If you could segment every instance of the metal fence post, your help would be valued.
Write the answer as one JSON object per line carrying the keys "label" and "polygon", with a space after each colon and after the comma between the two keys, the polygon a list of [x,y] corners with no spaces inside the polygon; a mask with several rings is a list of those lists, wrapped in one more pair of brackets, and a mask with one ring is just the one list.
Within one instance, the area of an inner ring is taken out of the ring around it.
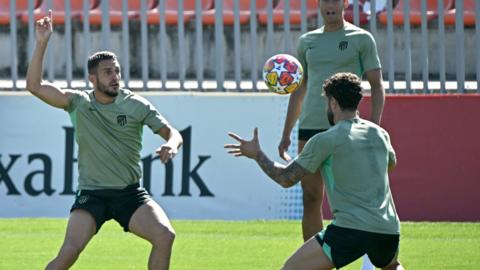
{"label": "metal fence post", "polygon": [[11,49],[11,66],[10,68],[11,72],[11,76],[13,87],[12,85],[12,90],[17,90],[18,71],[17,67],[18,67],[17,44],[17,35],[16,12],[16,7],[15,0],[10,0],[10,35],[11,41],[10,39]]}

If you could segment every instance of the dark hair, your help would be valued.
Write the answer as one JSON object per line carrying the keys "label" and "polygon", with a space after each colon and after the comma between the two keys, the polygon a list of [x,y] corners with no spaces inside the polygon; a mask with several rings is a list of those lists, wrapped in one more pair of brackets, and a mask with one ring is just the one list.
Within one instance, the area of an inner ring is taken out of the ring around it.
{"label": "dark hair", "polygon": [[91,56],[88,59],[88,73],[90,74],[94,74],[100,62],[100,61],[107,60],[115,60],[116,62],[117,58],[116,55],[114,53],[107,51],[101,51],[95,53]]}
{"label": "dark hair", "polygon": [[360,78],[356,75],[352,73],[336,73],[329,78],[324,81],[323,88],[327,97],[329,98],[333,97],[338,103],[342,110],[350,110],[354,111],[357,110],[358,105],[362,97],[362,89],[361,82]]}

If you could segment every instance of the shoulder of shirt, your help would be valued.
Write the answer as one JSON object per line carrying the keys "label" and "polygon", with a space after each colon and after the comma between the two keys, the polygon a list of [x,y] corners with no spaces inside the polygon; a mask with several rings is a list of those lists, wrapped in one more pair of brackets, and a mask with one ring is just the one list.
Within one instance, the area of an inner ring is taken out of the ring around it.
{"label": "shoulder of shirt", "polygon": [[82,98],[87,99],[85,100],[90,100],[90,96],[93,91],[92,89],[88,90],[69,89],[68,89],[68,92],[72,94],[80,96]]}
{"label": "shoulder of shirt", "polygon": [[67,89],[69,92],[76,93],[83,95],[88,95],[92,93],[93,91],[93,89],[82,90],[76,89]]}
{"label": "shoulder of shirt", "polygon": [[359,123],[363,123],[376,128],[381,129],[383,129],[380,126],[373,122],[363,118],[356,118],[359,119]]}
{"label": "shoulder of shirt", "polygon": [[309,31],[305,33],[300,36],[300,39],[304,39],[309,37],[313,35],[323,34],[324,32],[324,28],[323,26],[321,27],[311,31]]}
{"label": "shoulder of shirt", "polygon": [[372,37],[372,34],[368,31],[357,26],[348,22],[346,22],[344,29],[345,33],[349,35],[355,35]]}
{"label": "shoulder of shirt", "polygon": [[140,95],[128,89],[120,89],[121,92],[124,99],[127,100],[132,101],[138,103],[142,103],[140,104],[146,105],[150,103],[147,99]]}
{"label": "shoulder of shirt", "polygon": [[339,124],[337,124],[331,127],[327,130],[323,132],[321,132],[315,135],[311,138],[312,141],[321,142],[329,141],[338,139],[338,135],[341,129]]}
{"label": "shoulder of shirt", "polygon": [[367,125],[371,128],[372,128],[376,129],[385,134],[388,135],[388,132],[383,128],[375,123],[365,119],[361,118],[359,118],[359,123],[362,123]]}
{"label": "shoulder of shirt", "polygon": [[318,134],[319,135],[323,135],[324,139],[328,140],[332,140],[336,142],[336,144],[341,144],[342,142],[341,137],[342,139],[342,135],[347,134],[350,129],[351,122],[349,121],[341,121],[330,128],[326,131]]}

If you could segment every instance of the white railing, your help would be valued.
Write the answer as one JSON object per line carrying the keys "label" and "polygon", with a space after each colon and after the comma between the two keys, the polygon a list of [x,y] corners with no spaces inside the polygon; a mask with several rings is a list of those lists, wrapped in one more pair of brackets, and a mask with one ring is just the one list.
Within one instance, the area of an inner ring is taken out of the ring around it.
{"label": "white railing", "polygon": [[[145,89],[170,89],[169,82],[178,82],[175,88],[201,90],[212,88],[218,91],[258,91],[263,61],[273,54],[280,52],[295,54],[295,43],[300,34],[318,27],[323,23],[318,9],[315,17],[307,18],[308,9],[307,0],[266,0],[264,9],[257,10],[258,1],[249,1],[249,23],[240,24],[240,0],[233,0],[234,14],[234,25],[224,24],[222,12],[230,1],[212,0],[215,17],[215,25],[207,25],[202,22],[203,0],[195,0],[194,10],[184,10],[185,0],[177,0],[177,13],[194,12],[193,18],[187,22],[179,15],[176,25],[166,24],[165,9],[169,0],[142,0],[138,17],[131,19],[127,13],[128,0],[122,0],[122,26],[111,26],[109,16],[110,2],[106,0],[87,0],[83,2],[83,21],[70,12],[71,1],[65,0],[65,25],[54,26],[64,43],[58,44],[60,38],[51,40],[57,45],[50,44],[45,61],[46,77],[49,81],[66,81],[66,87],[73,87],[74,81],[83,80],[85,89],[89,87],[86,58],[96,50],[111,50],[117,53],[121,62],[123,80],[126,87]],[[475,0],[475,26],[464,26],[464,0],[454,0],[456,26],[445,27],[444,20],[446,11],[444,5],[450,0],[438,0],[438,17],[432,20],[427,19],[428,4],[433,1],[421,0],[421,24],[414,26],[410,24],[411,5],[414,1],[403,0],[403,25],[394,25],[394,0],[388,0],[386,5],[387,21],[386,25],[379,23],[378,16],[370,16],[368,23],[361,26],[372,32],[376,39],[381,57],[388,91],[392,93],[400,92],[413,93],[480,92],[480,0]],[[12,82],[6,85],[0,84],[1,89],[17,89],[24,78],[26,66],[32,54],[34,42],[34,6],[37,1],[28,0],[28,23],[19,20],[19,12],[15,8],[16,0],[10,0],[10,20],[9,27],[0,28],[0,36],[8,37],[11,50],[10,59],[0,57],[0,79]],[[95,5],[103,14],[100,28],[89,25],[89,12]],[[159,7],[159,23],[155,25],[148,24],[147,17],[152,2]],[[363,1],[355,0],[353,4],[353,22],[360,26],[361,5]],[[274,15],[280,2],[284,2],[283,24],[274,23]],[[292,4],[300,5],[301,22],[293,25],[290,20],[293,15]],[[267,24],[259,23],[257,15],[261,11],[267,14]],[[370,14],[376,14],[376,0],[371,0]],[[53,7],[53,0],[42,0],[48,9]],[[26,39],[27,46],[18,46]]]}

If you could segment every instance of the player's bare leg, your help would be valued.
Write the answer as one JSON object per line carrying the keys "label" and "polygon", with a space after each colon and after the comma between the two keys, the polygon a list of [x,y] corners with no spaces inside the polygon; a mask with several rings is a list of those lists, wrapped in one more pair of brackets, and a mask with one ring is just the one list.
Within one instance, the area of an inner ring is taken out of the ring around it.
{"label": "player's bare leg", "polygon": [[[303,191],[303,213],[302,226],[303,238],[305,242],[323,229],[323,223],[322,206],[324,194],[324,183],[322,178],[320,172],[316,172],[315,174],[307,176],[302,179],[301,184]],[[299,152],[301,152],[306,142],[306,141],[299,140],[299,147],[298,145]]]}
{"label": "player's bare leg", "polygon": [[164,270],[169,269],[170,260],[175,233],[165,213],[157,203],[152,200],[137,209],[130,221],[129,226],[129,230],[133,233],[149,241],[152,245],[152,249],[149,258],[148,265],[148,269],[153,270],[161,269]]}
{"label": "player's bare leg", "polygon": [[281,270],[323,270],[332,269],[335,267],[323,250],[321,246],[316,239],[312,237],[303,244],[287,261],[284,265]]}
{"label": "player's bare leg", "polygon": [[83,209],[77,209],[71,212],[68,223],[64,242],[58,254],[46,267],[47,270],[57,270],[70,268],[74,263],[87,244],[96,232],[96,223],[92,215]]}

